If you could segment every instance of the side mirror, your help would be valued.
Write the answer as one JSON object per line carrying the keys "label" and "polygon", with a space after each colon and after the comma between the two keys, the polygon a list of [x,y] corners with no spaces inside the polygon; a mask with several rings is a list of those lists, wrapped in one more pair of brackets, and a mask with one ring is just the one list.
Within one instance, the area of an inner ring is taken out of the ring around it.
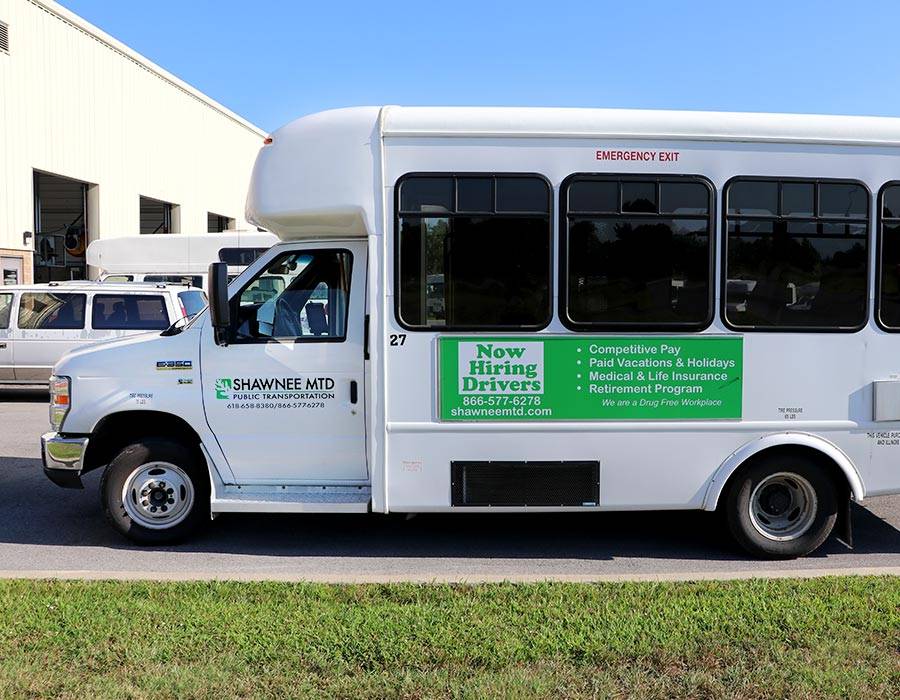
{"label": "side mirror", "polygon": [[226,263],[220,262],[214,262],[209,265],[208,274],[209,299],[210,317],[215,336],[215,340],[218,345],[226,345],[226,331],[229,327],[231,321],[230,306],[228,296],[228,268]]}

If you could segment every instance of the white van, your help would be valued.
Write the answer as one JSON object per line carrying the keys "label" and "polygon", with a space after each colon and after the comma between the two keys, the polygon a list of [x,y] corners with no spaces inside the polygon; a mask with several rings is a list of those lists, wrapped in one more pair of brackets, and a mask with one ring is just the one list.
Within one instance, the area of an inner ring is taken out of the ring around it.
{"label": "white van", "polygon": [[815,550],[834,529],[848,542],[850,502],[900,490],[900,119],[635,111],[386,107],[312,114],[277,131],[257,159],[248,200],[248,218],[283,239],[227,286],[224,264],[210,267],[210,308],[175,335],[126,339],[69,354],[54,369],[50,432],[43,437],[45,471],[58,484],[78,487],[82,472],[103,468],[102,499],[114,527],[137,542],[165,542],[184,537],[211,515],[229,512],[514,512],[697,509],[722,512],[737,541],[759,557],[793,557]]}
{"label": "white van", "polygon": [[87,247],[86,262],[98,272],[99,279],[109,282],[141,282],[187,284],[205,290],[208,265],[214,261],[228,264],[230,275],[236,276],[279,240],[272,233],[231,231],[222,233],[192,234],[150,234],[105,238],[94,241]]}
{"label": "white van", "polygon": [[57,361],[68,352],[98,342],[153,331],[163,331],[180,319],[190,319],[206,306],[205,292],[180,285],[152,284],[115,284],[91,282],[52,283],[0,287],[0,384],[46,384]]}

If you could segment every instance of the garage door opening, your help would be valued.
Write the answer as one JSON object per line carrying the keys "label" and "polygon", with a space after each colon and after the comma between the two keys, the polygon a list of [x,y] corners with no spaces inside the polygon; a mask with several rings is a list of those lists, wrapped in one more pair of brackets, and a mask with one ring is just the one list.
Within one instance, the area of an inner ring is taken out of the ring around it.
{"label": "garage door opening", "polygon": [[37,171],[34,174],[34,218],[35,222],[34,259],[34,282],[86,279],[85,251],[87,246],[88,216],[88,191],[91,186],[85,182]]}
{"label": "garage door opening", "polygon": [[207,221],[207,231],[210,233],[216,233],[234,230],[235,226],[235,220],[228,217],[210,212],[208,212]]}
{"label": "garage door opening", "polygon": [[140,196],[140,234],[173,233],[177,231],[177,205],[164,201]]}

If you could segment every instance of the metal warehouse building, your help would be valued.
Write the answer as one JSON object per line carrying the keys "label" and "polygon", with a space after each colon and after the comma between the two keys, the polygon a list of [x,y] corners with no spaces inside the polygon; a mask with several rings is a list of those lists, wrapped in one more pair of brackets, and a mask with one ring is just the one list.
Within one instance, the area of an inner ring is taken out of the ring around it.
{"label": "metal warehouse building", "polygon": [[242,214],[252,165],[265,133],[245,120],[51,0],[0,0],[0,259],[4,283],[86,278],[85,245],[98,238],[145,233],[196,233],[249,228]]}

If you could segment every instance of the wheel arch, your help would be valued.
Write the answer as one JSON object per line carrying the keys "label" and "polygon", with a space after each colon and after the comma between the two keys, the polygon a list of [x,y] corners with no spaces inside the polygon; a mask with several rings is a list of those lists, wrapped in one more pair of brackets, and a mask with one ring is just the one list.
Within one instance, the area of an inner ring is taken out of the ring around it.
{"label": "wheel arch", "polygon": [[703,503],[703,510],[715,511],[731,477],[752,458],[758,457],[768,452],[794,450],[801,451],[827,461],[832,467],[834,475],[842,475],[849,494],[855,502],[861,502],[865,495],[864,485],[858,471],[850,458],[834,444],[819,436],[807,433],[790,432],[766,435],[746,443],[732,453],[717,469],[707,489]]}
{"label": "wheel arch", "polygon": [[179,440],[195,451],[200,465],[207,463],[201,447],[202,441],[197,432],[182,418],[174,414],[160,411],[137,410],[116,412],[103,417],[96,425],[91,433],[87,451],[85,455],[83,474],[107,465],[122,447],[142,438],[157,436]]}

